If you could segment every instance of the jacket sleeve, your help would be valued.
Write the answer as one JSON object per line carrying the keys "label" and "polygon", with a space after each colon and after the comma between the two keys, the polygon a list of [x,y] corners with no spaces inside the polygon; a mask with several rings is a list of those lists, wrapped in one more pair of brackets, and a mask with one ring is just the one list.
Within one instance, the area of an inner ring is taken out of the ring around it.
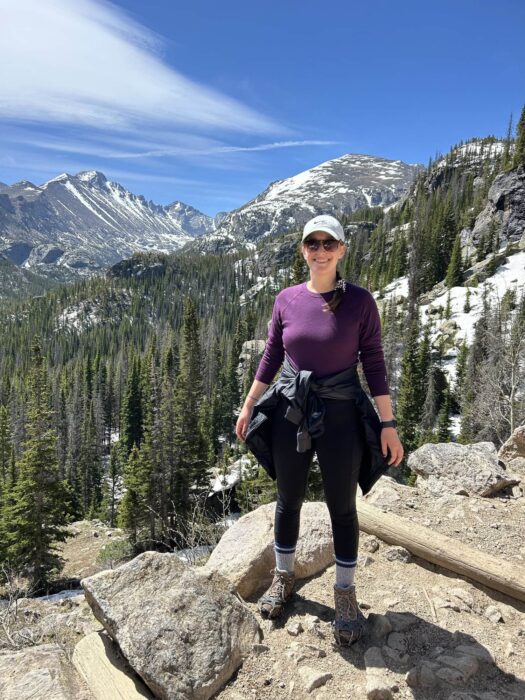
{"label": "jacket sleeve", "polygon": [[379,313],[376,302],[371,293],[367,291],[364,301],[360,327],[359,344],[360,361],[372,396],[389,395],[389,387],[381,339],[381,326]]}
{"label": "jacket sleeve", "polygon": [[263,383],[268,384],[272,382],[284,359],[284,348],[282,336],[282,322],[280,310],[279,296],[278,295],[274,303],[271,321],[270,320],[268,335],[264,352],[257,369],[255,378]]}

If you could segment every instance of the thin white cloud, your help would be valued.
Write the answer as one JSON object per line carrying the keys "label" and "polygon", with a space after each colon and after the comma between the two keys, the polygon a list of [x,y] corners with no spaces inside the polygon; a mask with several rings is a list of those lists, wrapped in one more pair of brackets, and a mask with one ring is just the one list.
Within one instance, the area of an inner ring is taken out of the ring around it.
{"label": "thin white cloud", "polygon": [[326,140],[303,140],[301,141],[284,141],[257,145],[248,147],[228,146],[224,146],[217,149],[218,152],[230,153],[231,152],[258,151],[262,151],[293,147],[316,146],[334,145],[341,142]]}
{"label": "thin white cloud", "polygon": [[284,133],[288,131],[273,120],[247,107],[240,102],[190,80],[165,63],[159,55],[162,45],[159,38],[133,21],[113,5],[102,0],[0,0],[0,64],[3,68],[0,107],[0,118],[36,123],[71,124],[118,131],[135,131],[145,125],[175,129],[190,125],[193,130],[222,130],[246,133]]}
{"label": "thin white cloud", "polygon": [[179,143],[178,145],[162,146],[158,144],[141,144],[143,150],[127,151],[115,150],[113,143],[111,147],[100,144],[58,139],[27,138],[23,139],[24,145],[59,152],[94,156],[99,158],[114,159],[137,159],[141,158],[207,156],[217,154],[230,154],[245,152],[252,152],[301,147],[334,145],[340,142],[328,140],[311,140],[283,141],[247,146],[221,145],[218,141],[187,134],[178,134],[176,139]]}

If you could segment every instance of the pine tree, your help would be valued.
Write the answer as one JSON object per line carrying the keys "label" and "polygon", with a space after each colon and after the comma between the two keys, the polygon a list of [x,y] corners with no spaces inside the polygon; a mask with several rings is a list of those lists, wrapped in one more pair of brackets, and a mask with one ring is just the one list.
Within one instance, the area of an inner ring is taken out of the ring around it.
{"label": "pine tree", "polygon": [[120,442],[116,442],[111,447],[108,471],[107,477],[104,479],[102,489],[103,496],[99,512],[99,517],[111,527],[115,527],[117,515],[117,494],[120,492],[122,484],[122,477],[125,465],[125,460],[124,451]]}
{"label": "pine tree", "polygon": [[175,472],[173,501],[179,524],[189,510],[190,487],[196,482],[201,483],[207,466],[205,446],[200,433],[200,408],[202,400],[202,378],[201,355],[199,339],[199,323],[194,303],[191,299],[187,299],[184,310],[180,350],[180,366],[175,388]]}
{"label": "pine tree", "polygon": [[525,166],[525,106],[524,106],[517,126],[516,139],[516,143],[513,160],[513,167]]}
{"label": "pine tree", "polygon": [[449,442],[451,439],[451,434],[450,429],[451,425],[450,414],[451,410],[450,393],[448,387],[444,393],[444,397],[443,404],[439,412],[437,430],[437,436],[440,442]]}
{"label": "pine tree", "polygon": [[121,420],[121,438],[129,454],[134,444],[140,446],[142,440],[143,432],[142,395],[141,394],[141,366],[139,357],[133,356],[130,362],[130,366],[126,384],[125,394],[123,400]]}
{"label": "pine tree", "polygon": [[67,534],[64,526],[68,523],[68,506],[69,496],[66,483],[60,479],[56,448],[57,436],[53,426],[53,415],[46,366],[40,348],[39,342],[36,338],[32,346],[33,359],[28,378],[27,439],[23,446],[23,453],[18,465],[18,478],[12,490],[12,499],[4,509],[4,521],[3,525],[7,555],[11,564],[29,578],[31,587],[36,590],[43,589],[53,574],[60,570],[62,562],[56,550],[56,543],[65,541]]}
{"label": "pine tree", "polygon": [[102,498],[102,467],[99,452],[92,400],[87,396],[88,404],[85,409],[85,413],[82,426],[81,441],[78,467],[78,471],[81,488],[81,503],[83,515],[89,518],[94,517],[100,506]]}
{"label": "pine tree", "polygon": [[471,293],[470,288],[470,286],[468,286],[466,292],[465,302],[463,308],[463,312],[467,314],[469,313],[471,309],[470,300]]}
{"label": "pine tree", "polygon": [[12,440],[9,416],[8,410],[6,406],[0,404],[0,500],[3,488],[3,487],[7,480],[9,467],[13,450],[12,445]]}
{"label": "pine tree", "polygon": [[460,235],[458,234],[455,239],[450,260],[447,271],[445,281],[446,286],[449,288],[456,286],[460,286],[462,281],[462,268]]}
{"label": "pine tree", "polygon": [[421,381],[420,368],[418,360],[418,346],[419,324],[417,314],[408,329],[404,352],[401,363],[401,375],[397,409],[397,416],[400,438],[407,455],[418,446],[418,428],[422,406],[421,391]]}
{"label": "pine tree", "polygon": [[290,286],[299,284],[305,281],[307,274],[307,267],[303,256],[301,250],[297,247],[294,257],[291,270],[290,281]]}
{"label": "pine tree", "polygon": [[138,546],[143,532],[149,523],[149,514],[147,508],[149,497],[149,467],[144,461],[136,444],[134,444],[125,466],[124,473],[124,483],[125,493],[120,504],[118,522],[128,533],[131,543],[134,547]]}

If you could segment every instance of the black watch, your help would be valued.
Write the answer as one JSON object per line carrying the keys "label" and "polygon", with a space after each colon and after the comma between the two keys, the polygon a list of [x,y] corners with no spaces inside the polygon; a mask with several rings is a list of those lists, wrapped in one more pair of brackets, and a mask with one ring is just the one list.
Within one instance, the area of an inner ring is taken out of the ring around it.
{"label": "black watch", "polygon": [[397,423],[396,419],[392,419],[392,420],[385,421],[381,421],[381,427],[384,428],[388,427],[392,427],[396,428],[397,427]]}

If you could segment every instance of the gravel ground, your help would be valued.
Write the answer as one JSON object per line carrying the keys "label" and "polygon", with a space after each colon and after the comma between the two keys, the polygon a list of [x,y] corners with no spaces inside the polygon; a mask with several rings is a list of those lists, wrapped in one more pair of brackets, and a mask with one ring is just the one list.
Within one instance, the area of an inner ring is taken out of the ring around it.
{"label": "gravel ground", "polygon": [[[361,533],[359,566],[356,581],[358,601],[369,622],[366,635],[351,648],[337,648],[332,640],[334,566],[310,579],[299,581],[284,618],[276,622],[261,621],[264,638],[227,686],[215,697],[221,700],[252,700],[266,698],[366,699],[413,698],[420,700],[502,700],[506,698],[525,698],[525,604],[411,555],[370,535]],[[419,523],[491,554],[509,559],[524,560],[525,499],[506,496],[487,499],[451,495],[436,500],[384,477],[380,488],[369,498],[376,506]],[[258,616],[255,598],[246,604]]]}

